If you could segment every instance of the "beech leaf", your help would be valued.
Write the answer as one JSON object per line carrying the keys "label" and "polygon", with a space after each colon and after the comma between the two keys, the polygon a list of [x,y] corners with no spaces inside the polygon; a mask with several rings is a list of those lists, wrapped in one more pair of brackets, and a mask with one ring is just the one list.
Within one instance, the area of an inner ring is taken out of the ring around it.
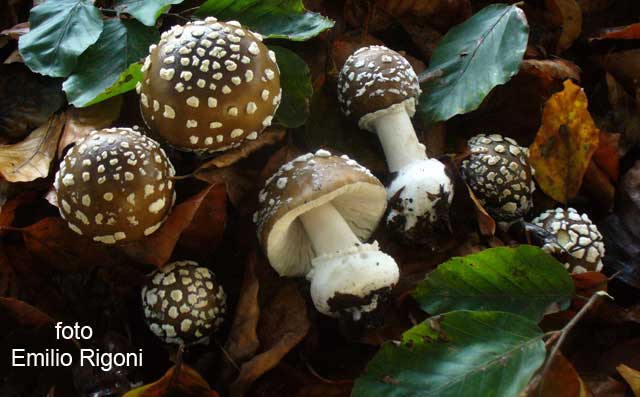
{"label": "beech leaf", "polygon": [[219,397],[219,394],[211,389],[209,385],[196,371],[185,364],[180,364],[179,369],[175,366],[169,369],[161,379],[151,384],[137,388],[126,393],[123,397],[168,397],[172,396],[187,397]]}

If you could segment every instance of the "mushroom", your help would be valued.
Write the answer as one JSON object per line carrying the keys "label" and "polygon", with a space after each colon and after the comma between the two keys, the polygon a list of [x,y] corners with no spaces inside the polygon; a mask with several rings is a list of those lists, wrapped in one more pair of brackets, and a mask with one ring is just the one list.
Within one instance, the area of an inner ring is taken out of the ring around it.
{"label": "mushroom", "polygon": [[581,214],[572,208],[565,209],[561,208],[546,210],[532,221],[532,223],[545,229],[555,236],[555,242],[544,244],[542,248],[546,251],[558,257],[565,262],[565,266],[571,273],[582,273],[588,271],[601,271],[603,266],[602,259],[605,253],[603,238],[596,225],[592,223],[587,214]]}
{"label": "mushroom", "polygon": [[367,322],[382,312],[383,304],[399,277],[399,270],[393,258],[379,251],[377,242],[361,243],[370,237],[384,213],[386,205],[386,193],[382,184],[368,170],[346,156],[334,156],[322,149],[316,152],[303,155],[285,164],[267,180],[259,195],[259,211],[254,214],[259,239],[272,267],[282,276],[297,276],[306,275],[311,284],[311,294],[315,307],[323,314],[334,317],[344,317],[358,321],[363,319]]}
{"label": "mushroom", "polygon": [[98,131],[93,131],[86,137],[76,143],[67,153],[62,160],[54,182],[61,217],[66,220],[70,229],[79,234],[87,236],[97,242],[110,244],[134,241],[150,235],[160,228],[170,212],[175,200],[175,193],[172,178],[175,173],[173,166],[163,150],[157,142],[130,128],[109,128]]}
{"label": "mushroom", "polygon": [[480,134],[471,138],[468,142],[471,154],[462,162],[461,173],[463,178],[475,195],[492,217],[501,222],[506,223],[512,222],[522,218],[529,211],[533,204],[532,195],[535,189],[535,184],[532,177],[534,172],[529,162],[528,149],[519,146],[515,140],[498,134],[487,135]]}
{"label": "mushroom", "polygon": [[151,331],[166,343],[180,344],[187,343],[208,343],[208,337],[218,329],[224,320],[224,316],[226,312],[226,296],[222,287],[217,281],[215,276],[208,268],[199,266],[196,262],[186,260],[169,263],[151,273],[141,292],[142,304],[146,321]]}
{"label": "mushroom", "polygon": [[177,25],[162,34],[160,42],[150,46],[148,55],[142,68],[143,77],[136,87],[140,100],[142,116],[150,129],[178,149],[202,153],[222,151],[239,146],[244,140],[255,140],[262,131],[270,125],[281,99],[280,76],[275,54],[264,45],[260,35],[242,27],[237,21],[220,22],[209,16],[203,21],[190,22],[182,26]]}
{"label": "mushroom", "polygon": [[438,160],[428,158],[424,146],[418,140],[410,118],[414,115],[416,103],[421,92],[418,78],[408,61],[398,53],[383,46],[370,46],[358,49],[347,59],[338,77],[338,97],[343,113],[357,120],[359,127],[377,134],[381,143],[389,169],[395,176],[387,190],[390,210],[386,218],[387,225],[406,241],[422,244],[433,245],[434,237],[441,232],[449,230],[449,209],[453,196],[453,184],[444,165]]}

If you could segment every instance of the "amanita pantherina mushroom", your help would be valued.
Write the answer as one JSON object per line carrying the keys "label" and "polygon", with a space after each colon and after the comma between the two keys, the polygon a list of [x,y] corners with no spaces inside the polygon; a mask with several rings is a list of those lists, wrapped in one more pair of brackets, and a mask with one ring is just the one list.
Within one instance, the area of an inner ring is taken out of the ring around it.
{"label": "amanita pantherina mushroom", "polygon": [[144,73],[142,81],[137,85],[143,117],[150,129],[178,149],[200,152],[216,152],[239,146],[245,140],[253,140],[270,124],[281,100],[280,76],[275,54],[265,46],[260,35],[243,28],[237,21],[219,22],[214,18],[209,17],[202,21],[189,22],[183,26],[176,26],[162,34],[160,43],[151,46],[142,69]]}
{"label": "amanita pantherina mushroom", "polygon": [[216,331],[224,320],[224,316],[226,312],[226,295],[221,285],[217,282],[214,274],[208,269],[192,261],[177,261],[166,265],[152,273],[141,291],[143,309],[145,317],[151,331],[166,343],[199,343],[206,342],[211,334]]}
{"label": "amanita pantherina mushroom", "polygon": [[377,133],[384,151],[389,170],[396,174],[387,191],[390,210],[386,219],[387,224],[404,239],[413,242],[432,245],[436,234],[449,229],[449,209],[453,196],[453,184],[443,164],[438,160],[428,158],[424,146],[418,140],[410,118],[415,114],[415,106],[421,91],[418,79],[410,64],[399,53],[382,46],[371,46],[358,49],[345,62],[338,79],[338,97],[343,113],[356,119],[360,128]]}
{"label": "amanita pantherina mushroom", "polygon": [[92,132],[69,150],[62,161],[54,182],[61,216],[73,231],[101,243],[110,244],[133,241],[152,234],[160,227],[167,217],[175,200],[173,182],[170,178],[175,174],[172,164],[158,143],[134,130],[127,128],[110,128]]}
{"label": "amanita pantherina mushroom", "polygon": [[311,295],[316,308],[322,313],[333,317],[346,316],[356,321],[362,319],[371,320],[382,311],[382,304],[399,278],[399,270],[393,258],[379,251],[377,243],[361,243],[370,237],[384,213],[386,205],[386,193],[382,184],[368,170],[346,156],[337,157],[322,149],[313,154],[309,153],[301,156],[284,165],[267,181],[259,196],[260,208],[254,216],[260,241],[273,268],[282,276],[300,276],[306,274],[311,283]]}
{"label": "amanita pantherina mushroom", "polygon": [[532,197],[535,186],[532,176],[533,170],[529,163],[528,149],[521,147],[513,139],[496,134],[489,135],[479,134],[469,140],[470,155],[462,162],[461,171],[463,177],[476,196],[492,217],[501,222],[511,222],[521,218],[529,211],[533,204]]}
{"label": "amanita pantherina mushroom", "polygon": [[603,238],[596,225],[592,223],[587,214],[580,214],[573,208],[559,208],[545,211],[531,222],[545,229],[555,236],[557,242],[543,245],[543,249],[565,261],[565,267],[573,273],[582,273],[588,271],[600,271],[603,265],[602,260],[605,253]]}

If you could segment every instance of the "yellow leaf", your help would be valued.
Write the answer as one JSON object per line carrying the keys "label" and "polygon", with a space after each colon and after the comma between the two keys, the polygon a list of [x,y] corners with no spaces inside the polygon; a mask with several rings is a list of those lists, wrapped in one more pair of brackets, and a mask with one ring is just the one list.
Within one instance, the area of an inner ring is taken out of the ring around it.
{"label": "yellow leaf", "polygon": [[627,366],[623,364],[621,364],[616,367],[617,370],[629,385],[633,392],[635,397],[640,397],[640,371],[634,369]]}
{"label": "yellow leaf", "polygon": [[555,200],[564,203],[576,196],[582,183],[583,178],[593,154],[598,147],[599,139],[599,131],[587,109],[588,103],[587,98],[582,88],[574,84],[571,80],[566,80],[562,91],[553,95],[546,103],[543,113],[541,126],[530,149],[530,160],[535,172],[535,179],[543,191]]}
{"label": "yellow leaf", "polygon": [[63,114],[53,116],[45,123],[33,131],[21,142],[11,145],[0,145],[0,173],[8,182],[27,182],[32,181],[38,178],[44,178],[48,176],[51,162],[54,157],[61,132],[67,117]]}
{"label": "yellow leaf", "polygon": [[175,366],[168,370],[162,378],[154,383],[137,388],[126,393],[123,397],[219,397],[219,394],[211,389],[207,382],[194,370],[184,364],[180,364],[178,372]]}

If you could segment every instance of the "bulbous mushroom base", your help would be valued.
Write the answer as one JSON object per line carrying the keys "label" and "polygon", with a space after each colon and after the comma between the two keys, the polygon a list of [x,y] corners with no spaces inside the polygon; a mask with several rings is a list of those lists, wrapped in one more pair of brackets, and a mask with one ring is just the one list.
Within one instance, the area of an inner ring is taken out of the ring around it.
{"label": "bulbous mushroom base", "polygon": [[378,316],[383,309],[393,287],[399,280],[399,269],[393,258],[378,250],[378,246],[375,242],[371,244],[364,244],[345,251],[330,255],[323,255],[313,259],[312,264],[313,268],[307,277],[311,282],[311,296],[317,310],[324,314],[335,318],[346,317],[355,322],[366,321],[370,318]]}
{"label": "bulbous mushroom base", "polygon": [[411,244],[423,245],[434,248],[442,237],[451,235],[450,214],[450,207],[454,193],[453,183],[443,163],[435,159],[426,159],[411,163],[400,170],[387,189],[389,208],[386,220],[387,227],[397,235],[400,241]]}

